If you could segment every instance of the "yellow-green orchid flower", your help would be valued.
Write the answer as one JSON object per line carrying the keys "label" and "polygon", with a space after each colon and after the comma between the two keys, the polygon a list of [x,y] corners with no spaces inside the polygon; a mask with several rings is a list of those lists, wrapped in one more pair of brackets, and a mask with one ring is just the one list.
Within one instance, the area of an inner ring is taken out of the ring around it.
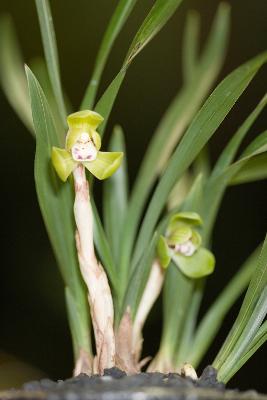
{"label": "yellow-green orchid flower", "polygon": [[157,247],[157,255],[162,266],[162,267],[167,268],[171,260],[175,263],[180,270],[187,276],[191,278],[199,278],[210,274],[213,272],[215,265],[215,259],[212,253],[201,245],[201,237],[195,227],[201,225],[202,221],[199,215],[193,212],[182,212],[173,216],[171,219],[166,232],[166,236],[160,236],[160,237]]}
{"label": "yellow-green orchid flower", "polygon": [[65,149],[54,147],[52,149],[52,163],[60,179],[65,182],[77,165],[81,164],[97,178],[101,180],[105,179],[111,176],[119,167],[121,165],[123,154],[122,152],[103,152],[99,151],[101,147],[101,139],[96,130],[99,125],[103,121],[103,117],[98,113],[88,110],[83,110],[69,115],[67,119],[69,130],[66,137],[66,144]]}

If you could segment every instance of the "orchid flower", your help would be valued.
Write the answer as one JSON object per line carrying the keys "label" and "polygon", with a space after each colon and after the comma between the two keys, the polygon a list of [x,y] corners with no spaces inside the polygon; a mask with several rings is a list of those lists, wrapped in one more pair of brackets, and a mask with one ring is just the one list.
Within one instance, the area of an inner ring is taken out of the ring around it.
{"label": "orchid flower", "polygon": [[69,130],[66,137],[66,142],[65,149],[56,147],[52,147],[52,163],[60,179],[65,182],[69,176],[80,163],[97,178],[101,180],[108,178],[118,169],[122,161],[123,153],[121,152],[103,152],[99,151],[101,147],[101,139],[96,130],[103,120],[103,117],[98,113],[88,110],[83,110],[69,115],[67,119]]}
{"label": "orchid flower", "polygon": [[215,259],[212,253],[201,245],[202,240],[200,234],[196,228],[203,224],[201,218],[197,213],[191,212],[181,212],[173,216],[170,221],[166,231],[166,235],[160,237],[157,247],[157,253],[159,261],[163,268],[167,268],[171,260],[172,260],[183,273],[190,278],[200,278],[210,274],[213,272],[215,265]]}

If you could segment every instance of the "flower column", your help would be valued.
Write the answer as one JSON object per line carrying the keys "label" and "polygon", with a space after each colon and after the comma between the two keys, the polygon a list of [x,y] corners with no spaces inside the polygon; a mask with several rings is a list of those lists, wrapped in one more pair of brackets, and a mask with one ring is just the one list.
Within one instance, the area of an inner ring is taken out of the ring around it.
{"label": "flower column", "polygon": [[[89,186],[85,172],[85,168],[99,179],[105,179],[112,175],[121,164],[122,153],[118,152],[108,153],[100,152],[101,142],[100,136],[96,131],[97,126],[102,122],[103,118],[98,114],[88,110],[71,114],[68,118],[69,131],[66,138],[66,149],[52,148],[52,162],[60,178],[65,182],[72,171],[73,173],[75,193],[74,213],[77,230],[76,235],[76,245],[81,273],[88,289],[88,297],[96,344],[96,355],[92,367],[94,373],[103,373],[105,368],[110,368],[115,365],[115,342],[113,326],[113,305],[111,293],[107,277],[103,268],[96,258],[94,250],[93,235],[93,217],[89,192]],[[76,366],[75,373],[83,372],[84,363],[81,357]]]}

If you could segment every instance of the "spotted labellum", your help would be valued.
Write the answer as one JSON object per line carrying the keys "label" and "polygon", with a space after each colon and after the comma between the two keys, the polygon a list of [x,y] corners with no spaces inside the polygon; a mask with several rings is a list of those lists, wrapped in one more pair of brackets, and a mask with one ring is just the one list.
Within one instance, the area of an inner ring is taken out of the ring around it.
{"label": "spotted labellum", "polygon": [[210,274],[213,272],[215,265],[215,259],[212,253],[207,249],[202,246],[202,239],[200,234],[197,229],[203,224],[201,218],[197,213],[191,212],[181,212],[172,217],[167,228],[165,236],[160,236],[160,237],[157,247],[157,255],[162,267],[167,268],[171,260],[175,263],[180,270],[187,276],[191,278],[200,278]]}
{"label": "spotted labellum", "polygon": [[121,165],[123,154],[122,152],[103,152],[99,151],[101,147],[101,139],[96,130],[103,120],[103,117],[98,113],[88,110],[83,110],[69,115],[67,119],[69,130],[66,137],[66,142],[65,149],[54,147],[52,149],[52,163],[60,179],[65,182],[69,176],[78,165],[81,164],[97,178],[101,180],[105,179],[111,176],[119,167]]}

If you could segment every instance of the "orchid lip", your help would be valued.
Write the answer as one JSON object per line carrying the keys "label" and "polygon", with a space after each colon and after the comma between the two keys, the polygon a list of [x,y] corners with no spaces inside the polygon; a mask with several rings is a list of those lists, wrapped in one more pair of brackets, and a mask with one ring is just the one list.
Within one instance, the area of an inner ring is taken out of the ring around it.
{"label": "orchid lip", "polygon": [[83,132],[80,136],[76,142],[73,146],[71,150],[72,156],[74,160],[79,162],[86,161],[93,161],[97,158],[97,154],[98,152],[93,142],[88,134],[89,133]]}
{"label": "orchid lip", "polygon": [[194,254],[196,250],[196,246],[193,244],[191,240],[189,240],[181,244],[175,244],[177,245],[170,247],[177,253],[179,253],[183,255],[188,257],[193,255]]}

